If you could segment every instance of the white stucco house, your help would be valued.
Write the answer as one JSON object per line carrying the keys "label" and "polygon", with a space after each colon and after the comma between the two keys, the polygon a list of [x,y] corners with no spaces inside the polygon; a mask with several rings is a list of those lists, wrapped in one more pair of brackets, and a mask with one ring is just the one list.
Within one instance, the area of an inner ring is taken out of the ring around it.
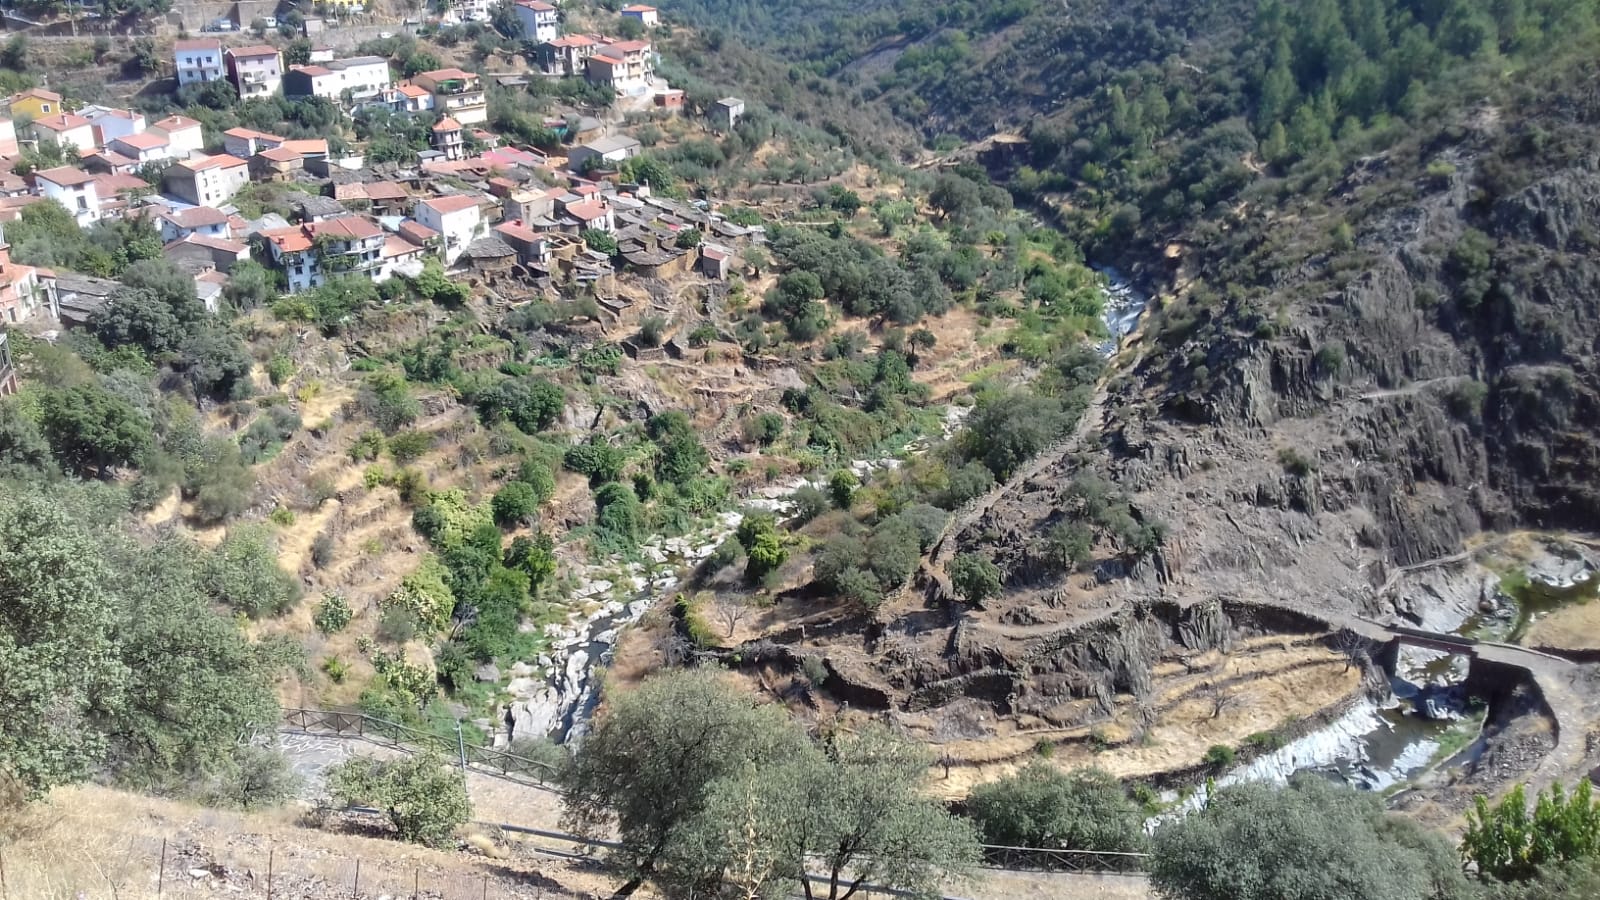
{"label": "white stucco house", "polygon": [[175,46],[175,62],[179,86],[222,80],[225,76],[225,62],[221,42],[214,39],[178,40]]}
{"label": "white stucco house", "polygon": [[34,173],[36,189],[41,196],[59,203],[72,215],[80,227],[86,227],[100,218],[100,200],[93,176],[79,168],[68,166],[62,166]]}
{"label": "white stucco house", "polygon": [[540,42],[554,40],[560,33],[559,13],[555,5],[544,0],[515,0],[515,12],[523,27],[525,39]]}
{"label": "white stucco house", "polygon": [[441,249],[447,264],[453,264],[467,245],[480,236],[483,222],[478,202],[474,197],[463,195],[454,195],[421,200],[416,205],[413,215],[418,222],[441,235]]}

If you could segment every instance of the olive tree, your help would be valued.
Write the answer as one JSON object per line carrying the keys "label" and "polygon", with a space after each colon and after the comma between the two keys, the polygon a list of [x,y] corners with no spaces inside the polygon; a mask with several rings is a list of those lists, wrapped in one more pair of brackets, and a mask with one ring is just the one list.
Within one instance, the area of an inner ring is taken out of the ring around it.
{"label": "olive tree", "polygon": [[622,845],[614,855],[630,878],[616,893],[626,897],[656,873],[667,853],[704,812],[713,784],[753,766],[769,764],[804,751],[805,739],[775,707],[761,706],[721,681],[719,674],[704,669],[659,675],[632,692],[618,696],[575,755],[564,781],[564,826],[581,834],[602,834],[613,826]]}
{"label": "olive tree", "polygon": [[459,771],[448,768],[437,754],[423,753],[390,760],[380,760],[363,757],[351,758],[328,772],[328,786],[334,800],[341,805],[369,805],[384,811],[401,838],[435,847],[447,844],[457,828],[470,820],[471,808],[463,777]]}
{"label": "olive tree", "polygon": [[968,801],[968,813],[981,830],[985,844],[1060,849],[1128,852],[1143,851],[1147,842],[1143,827],[1143,812],[1113,776],[1094,768],[1067,773],[1037,761],[1017,773],[974,789]]}
{"label": "olive tree", "polygon": [[1299,776],[1284,788],[1255,782],[1217,790],[1203,809],[1160,828],[1154,836],[1150,877],[1159,892],[1176,900],[1318,900],[1347,897],[1368,900],[1456,900],[1470,895],[1471,890],[1445,840],[1407,821],[1386,814],[1381,798],[1310,776]]}

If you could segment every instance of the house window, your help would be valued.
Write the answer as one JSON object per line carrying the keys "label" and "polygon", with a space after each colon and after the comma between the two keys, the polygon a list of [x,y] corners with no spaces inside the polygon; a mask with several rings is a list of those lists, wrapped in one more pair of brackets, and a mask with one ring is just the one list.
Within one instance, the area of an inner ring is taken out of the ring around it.
{"label": "house window", "polygon": [[48,103],[41,103],[41,111],[45,114],[50,114],[52,111],[51,105]]}

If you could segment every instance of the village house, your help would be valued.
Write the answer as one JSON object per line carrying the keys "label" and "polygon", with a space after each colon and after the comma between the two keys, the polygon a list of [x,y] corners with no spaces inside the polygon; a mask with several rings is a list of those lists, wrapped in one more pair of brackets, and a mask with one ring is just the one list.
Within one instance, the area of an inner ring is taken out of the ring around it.
{"label": "village house", "polygon": [[156,133],[166,137],[169,145],[169,157],[175,159],[185,159],[204,150],[203,130],[200,122],[182,115],[173,115],[150,124],[145,133]]}
{"label": "village house", "polygon": [[283,92],[286,97],[321,97],[337,103],[369,101],[380,97],[391,84],[387,60],[374,56],[363,56],[329,61],[325,63],[291,67],[283,78]]}
{"label": "village house", "polygon": [[147,123],[144,115],[133,110],[94,105],[79,109],[77,114],[90,121],[93,131],[93,146],[104,147],[116,138],[143,133]]}
{"label": "village house", "polygon": [[449,7],[441,18],[441,23],[448,25],[458,24],[466,22],[488,22],[492,18],[493,8],[497,4],[496,0],[451,0]]}
{"label": "village house", "polygon": [[727,280],[731,272],[733,257],[732,251],[727,248],[703,243],[700,247],[700,271],[706,277],[718,280]]}
{"label": "village house", "polygon": [[301,198],[293,207],[302,221],[313,222],[346,217],[351,213],[344,205],[335,198],[318,195],[311,195]]}
{"label": "village house", "polygon": [[16,157],[21,152],[17,139],[14,122],[10,119],[0,118],[0,157]]}
{"label": "village house", "polygon": [[35,120],[64,111],[61,94],[38,88],[30,88],[9,97],[6,102],[8,116],[13,120],[25,116]]}
{"label": "village house", "polygon": [[384,90],[377,99],[379,104],[387,107],[395,112],[410,114],[434,110],[434,97],[426,88],[406,82]]}
{"label": "village house", "polygon": [[568,154],[568,168],[574,172],[583,172],[598,168],[608,168],[639,155],[642,151],[642,144],[636,139],[623,135],[615,135],[594,140],[571,148]]}
{"label": "village house", "polygon": [[583,199],[579,202],[563,203],[558,224],[561,231],[576,235],[592,229],[610,233],[616,229],[612,209],[602,199]]}
{"label": "village house", "polygon": [[262,182],[282,182],[293,178],[295,173],[303,170],[305,157],[300,153],[287,147],[280,146],[264,149],[249,158],[248,164],[250,180]]}
{"label": "village house", "polygon": [[224,152],[240,158],[248,158],[264,150],[282,146],[285,139],[278,136],[243,127],[238,127],[224,131]]}
{"label": "village house", "polygon": [[[15,324],[26,321],[42,308],[54,315],[51,302],[53,287],[53,273],[33,267],[12,262],[10,255],[10,246],[0,231],[0,323]],[[11,363],[10,357],[0,353],[0,379],[7,379]],[[4,339],[4,332],[0,330],[0,340]]]}
{"label": "village house", "polygon": [[452,195],[419,200],[413,211],[413,217],[424,226],[438,233],[441,237],[440,249],[447,264],[453,264],[467,245],[480,235],[482,224],[482,215],[476,198],[464,195]]}
{"label": "village house", "polygon": [[382,281],[397,274],[413,278],[420,274],[425,266],[426,248],[413,242],[397,234],[387,234],[380,252],[380,277],[375,280]]}
{"label": "village house", "polygon": [[681,112],[684,106],[686,97],[685,92],[681,89],[668,89],[656,92],[653,99],[655,108],[669,112]]}
{"label": "village house", "polygon": [[92,123],[87,119],[75,114],[67,113],[48,116],[33,121],[29,126],[32,138],[40,143],[54,144],[63,148],[69,147],[79,150],[96,148]]}
{"label": "village house", "polygon": [[515,12],[523,28],[523,35],[526,40],[541,42],[553,40],[560,35],[559,15],[556,6],[544,0],[515,0]]}
{"label": "village house", "polygon": [[196,206],[222,206],[249,181],[249,169],[246,161],[227,154],[221,154],[182,161],[168,168],[163,177],[168,193]]}
{"label": "village house", "polygon": [[235,265],[249,259],[249,247],[244,243],[227,238],[197,234],[192,234],[182,238],[170,241],[163,246],[163,256],[178,267],[190,271],[198,271],[208,267],[224,273],[230,272]]}
{"label": "village house", "polygon": [[364,182],[356,181],[331,185],[332,198],[347,208],[360,207],[367,209],[375,216],[404,216],[410,196],[403,186],[391,181]]}
{"label": "village house", "polygon": [[479,75],[456,68],[448,68],[421,73],[412,79],[412,83],[426,89],[433,95],[435,108],[466,126],[485,123],[488,118],[485,92]]}
{"label": "village house", "polygon": [[527,267],[548,270],[551,254],[551,242],[546,235],[536,232],[520,219],[509,219],[494,226],[494,233],[516,252],[518,262]]}
{"label": "village house", "polygon": [[[142,133],[123,136],[114,139],[107,145],[107,150],[132,162],[134,167],[147,163],[172,158],[172,149],[168,139],[164,134],[146,131]],[[118,160],[107,159],[108,166],[119,169]]]}
{"label": "village house", "polygon": [[282,54],[275,48],[264,44],[230,49],[226,53],[226,61],[229,80],[234,84],[242,99],[271,96],[280,92],[283,76]]}
{"label": "village house", "polygon": [[280,148],[298,153],[306,159],[324,159],[328,157],[330,150],[328,140],[324,138],[316,138],[314,139],[288,139],[283,142]]}
{"label": "village house", "polygon": [[447,116],[432,127],[430,140],[432,147],[442,153],[447,160],[461,159],[465,154],[465,131],[461,123],[453,118]]}
{"label": "village house", "polygon": [[517,185],[506,180],[497,178],[490,180],[489,191],[500,200],[504,218],[508,220],[523,220],[528,223],[539,223],[539,227],[549,228],[554,226],[555,198],[566,193],[559,188],[547,189],[537,183],[527,186]]}
{"label": "village house", "polygon": [[210,237],[231,238],[232,233],[229,216],[214,207],[197,206],[181,209],[165,209],[156,214],[156,222],[163,240],[169,242],[195,235]]}
{"label": "village house", "polygon": [[382,281],[387,277],[381,257],[385,241],[383,230],[363,216],[347,216],[261,232],[259,236],[273,265],[285,272],[289,293],[299,293],[319,286],[330,278],[342,276],[362,276],[374,281]]}
{"label": "village house", "polygon": [[223,80],[225,72],[222,45],[217,39],[177,40],[175,47],[175,59],[177,78],[179,86]]}
{"label": "village house", "polygon": [[100,200],[102,218],[123,216],[136,196],[151,192],[151,185],[132,174],[120,173],[100,173],[93,176],[96,192]]}
{"label": "village house", "polygon": [[739,120],[745,114],[745,103],[741,98],[727,97],[716,102],[711,109],[709,115],[714,130],[724,133],[731,132]]}
{"label": "village house", "polygon": [[654,28],[660,25],[659,11],[654,7],[641,4],[635,4],[624,7],[621,11],[622,18],[636,20],[646,28]]}
{"label": "village house", "polygon": [[74,218],[80,227],[86,227],[99,219],[101,215],[101,204],[93,177],[81,169],[69,165],[34,172],[35,186],[40,196],[60,203]]}
{"label": "village house", "polygon": [[634,95],[647,91],[654,78],[654,57],[651,43],[644,41],[623,41],[603,46],[587,58],[585,76],[590,83],[610,88],[622,95]]}
{"label": "village house", "polygon": [[537,57],[540,68],[548,74],[568,77],[584,74],[586,60],[593,55],[600,46],[600,42],[586,35],[571,34],[543,42],[538,46]]}

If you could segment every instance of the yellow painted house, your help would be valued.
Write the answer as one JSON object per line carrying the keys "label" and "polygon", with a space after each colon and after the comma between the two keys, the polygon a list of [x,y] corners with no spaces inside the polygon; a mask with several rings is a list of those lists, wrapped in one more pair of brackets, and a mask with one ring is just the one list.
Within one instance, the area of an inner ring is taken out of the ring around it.
{"label": "yellow painted house", "polygon": [[37,88],[32,88],[11,96],[8,101],[10,118],[14,119],[24,115],[36,120],[65,112],[60,94]]}

